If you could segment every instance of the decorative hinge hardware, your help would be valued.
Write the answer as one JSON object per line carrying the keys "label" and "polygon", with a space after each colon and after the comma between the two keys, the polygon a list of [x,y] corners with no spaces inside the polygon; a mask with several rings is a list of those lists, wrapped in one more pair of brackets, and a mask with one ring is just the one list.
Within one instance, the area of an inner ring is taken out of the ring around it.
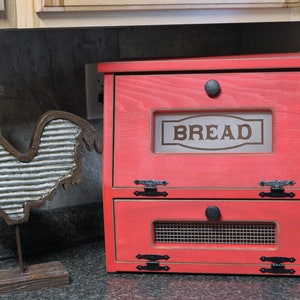
{"label": "decorative hinge hardware", "polygon": [[297,260],[293,257],[266,257],[264,256],[259,259],[264,262],[266,261],[273,262],[271,265],[271,268],[262,268],[259,270],[263,273],[283,274],[294,274],[296,271],[293,269],[286,269],[284,264],[282,263],[287,262],[293,263]]}
{"label": "decorative hinge hardware", "polygon": [[159,255],[147,254],[145,255],[139,254],[135,256],[138,259],[143,259],[148,260],[145,266],[139,265],[138,264],[137,269],[140,271],[144,270],[153,271],[169,271],[171,267],[167,266],[161,266],[158,261],[159,260],[168,260],[170,257],[167,255]]}
{"label": "decorative hinge hardware", "polygon": [[157,191],[157,186],[160,185],[166,186],[168,183],[167,181],[163,180],[153,180],[149,179],[151,180],[136,180],[133,182],[137,185],[144,185],[144,191],[136,191],[135,190],[134,195],[139,196],[161,196],[165,197],[169,194],[166,192],[161,192]]}
{"label": "decorative hinge hardware", "polygon": [[295,195],[295,193],[291,192],[285,192],[283,186],[292,186],[296,183],[292,180],[275,180],[271,181],[261,181],[259,184],[262,186],[269,186],[271,187],[270,192],[261,192],[259,195],[262,197],[286,197],[293,198]]}

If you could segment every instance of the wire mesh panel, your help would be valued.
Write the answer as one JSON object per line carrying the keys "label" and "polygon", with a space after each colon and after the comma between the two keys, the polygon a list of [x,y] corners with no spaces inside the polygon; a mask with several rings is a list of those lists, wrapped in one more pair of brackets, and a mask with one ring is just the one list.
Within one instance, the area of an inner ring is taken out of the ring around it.
{"label": "wire mesh panel", "polygon": [[163,222],[159,221],[154,223],[154,234],[156,243],[181,243],[188,244],[186,243],[201,244],[228,244],[251,245],[276,245],[276,223],[272,222]]}

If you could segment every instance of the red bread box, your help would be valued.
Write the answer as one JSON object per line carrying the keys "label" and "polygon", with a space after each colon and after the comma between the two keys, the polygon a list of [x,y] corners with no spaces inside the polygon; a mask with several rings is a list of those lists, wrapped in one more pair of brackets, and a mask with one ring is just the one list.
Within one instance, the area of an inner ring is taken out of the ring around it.
{"label": "red bread box", "polygon": [[300,275],[300,174],[298,167],[300,156],[300,53],[286,54],[241,56],[99,63],[98,71],[104,73],[105,87],[103,184],[107,271],[167,272],[245,274],[284,275]]}

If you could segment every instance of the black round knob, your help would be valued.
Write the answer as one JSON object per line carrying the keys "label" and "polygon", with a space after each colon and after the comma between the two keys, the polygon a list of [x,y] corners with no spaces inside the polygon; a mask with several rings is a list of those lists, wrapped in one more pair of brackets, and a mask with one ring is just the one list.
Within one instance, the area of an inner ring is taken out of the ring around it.
{"label": "black round knob", "polygon": [[210,80],[208,80],[205,85],[205,90],[208,96],[212,98],[213,98],[217,97],[220,93],[221,89],[220,85],[217,80],[212,79]]}
{"label": "black round knob", "polygon": [[215,206],[210,206],[206,208],[205,213],[206,216],[209,221],[216,221],[220,219],[221,217],[221,213],[219,208]]}

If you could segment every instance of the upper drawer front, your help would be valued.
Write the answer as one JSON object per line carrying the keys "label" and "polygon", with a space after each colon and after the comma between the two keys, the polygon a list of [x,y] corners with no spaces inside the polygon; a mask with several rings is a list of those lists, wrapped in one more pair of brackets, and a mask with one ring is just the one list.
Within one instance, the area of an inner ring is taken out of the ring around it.
{"label": "upper drawer front", "polygon": [[[298,138],[300,131],[300,72],[253,72],[249,73],[174,74],[152,75],[120,75],[115,78],[114,129],[114,174],[113,183],[115,187],[133,187],[135,179],[157,179],[169,181],[169,188],[183,187],[211,188],[259,189],[258,183],[263,180],[293,180],[300,183],[298,168],[300,139]],[[211,90],[206,91],[205,87],[209,80],[216,89],[216,97]]]}

